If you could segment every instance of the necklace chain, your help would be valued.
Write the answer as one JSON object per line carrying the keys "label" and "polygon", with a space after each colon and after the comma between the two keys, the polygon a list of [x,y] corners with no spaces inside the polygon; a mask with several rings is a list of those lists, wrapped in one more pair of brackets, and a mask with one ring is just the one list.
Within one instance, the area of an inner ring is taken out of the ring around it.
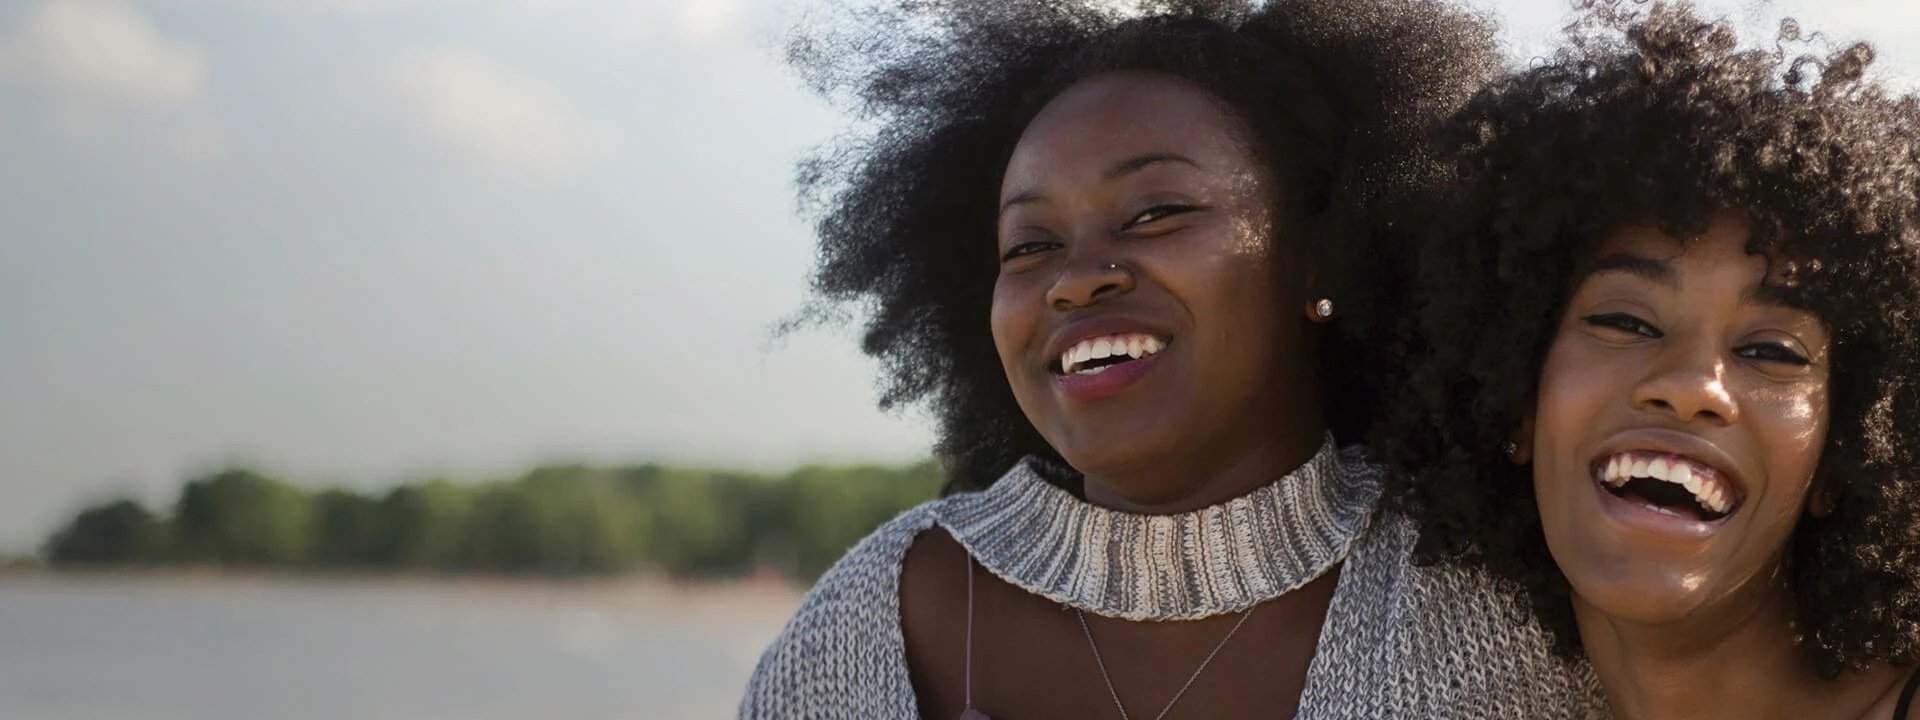
{"label": "necklace chain", "polygon": [[[1243,610],[1240,618],[1224,637],[1220,640],[1181,687],[1153,719],[1162,720],[1228,642],[1244,624],[1258,605]],[[1082,610],[1074,608],[1077,618],[1091,649],[1103,680],[1123,720],[1131,720],[1130,716],[1120,699]]]}

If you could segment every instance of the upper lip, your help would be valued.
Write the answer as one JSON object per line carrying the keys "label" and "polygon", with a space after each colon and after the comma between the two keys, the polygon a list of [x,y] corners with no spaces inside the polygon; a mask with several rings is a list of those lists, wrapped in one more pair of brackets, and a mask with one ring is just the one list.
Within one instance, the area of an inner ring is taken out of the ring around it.
{"label": "upper lip", "polygon": [[1046,346],[1046,352],[1043,357],[1050,372],[1059,369],[1059,356],[1083,340],[1114,335],[1137,334],[1151,335],[1165,343],[1171,339],[1169,333],[1143,320],[1122,315],[1102,315],[1073,320],[1057,328]]}
{"label": "upper lip", "polygon": [[1655,452],[1682,456],[1694,462],[1708,466],[1729,482],[1736,494],[1736,502],[1747,496],[1747,489],[1744,478],[1729,455],[1712,442],[1691,433],[1661,428],[1640,428],[1621,432],[1610,437],[1590,463],[1590,467],[1602,464],[1613,455],[1630,452]]}

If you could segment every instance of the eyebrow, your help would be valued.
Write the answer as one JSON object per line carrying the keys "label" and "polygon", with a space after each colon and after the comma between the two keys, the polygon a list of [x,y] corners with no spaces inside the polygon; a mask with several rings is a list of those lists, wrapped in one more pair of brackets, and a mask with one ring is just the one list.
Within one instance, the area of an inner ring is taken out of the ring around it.
{"label": "eyebrow", "polygon": [[1763,282],[1747,293],[1746,298],[1750,302],[1804,312],[1815,312],[1805,289],[1775,284],[1768,284]]}
{"label": "eyebrow", "polygon": [[[1678,290],[1679,284],[1671,268],[1666,262],[1626,252],[1618,252],[1600,258],[1591,265],[1588,276],[1611,272],[1627,273]],[[1748,302],[1801,311],[1811,311],[1804,290],[1796,288],[1763,282],[1749,290],[1743,297]]]}
{"label": "eyebrow", "polygon": [[[1161,151],[1147,153],[1127,158],[1115,163],[1102,173],[1102,181],[1111,181],[1140,171],[1153,165],[1164,163],[1174,163],[1183,164],[1199,169],[1200,165],[1192,159],[1174,152]],[[1045,196],[1036,190],[1027,190],[1014,195],[1003,202],[1000,211],[1003,214],[1014,207],[1039,201]]]}
{"label": "eyebrow", "polygon": [[1169,162],[1183,164],[1199,169],[1200,165],[1191,159],[1179,154],[1171,152],[1153,152],[1126,159],[1116,163],[1103,174],[1103,179],[1110,181],[1141,170],[1152,165]]}
{"label": "eyebrow", "polygon": [[1589,268],[1588,275],[1616,272],[1629,274],[1676,289],[1678,288],[1678,282],[1671,268],[1666,262],[1626,252],[1617,252],[1602,257],[1593,262]]}

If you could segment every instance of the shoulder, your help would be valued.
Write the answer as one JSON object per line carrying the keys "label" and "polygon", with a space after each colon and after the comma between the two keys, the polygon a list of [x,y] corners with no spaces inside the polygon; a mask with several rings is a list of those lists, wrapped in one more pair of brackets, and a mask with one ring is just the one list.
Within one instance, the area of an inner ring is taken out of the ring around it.
{"label": "shoulder", "polygon": [[748,685],[740,710],[740,718],[863,717],[912,717],[917,715],[907,669],[900,620],[900,584],[902,565],[917,536],[935,523],[935,509],[946,500],[933,500],[902,513],[858,542],[815,583],[783,630],[763,654]]}
{"label": "shoulder", "polygon": [[1900,668],[1897,678],[1862,717],[1866,720],[1920,720],[1920,690],[1920,669],[1909,668]]}
{"label": "shoulder", "polygon": [[1552,654],[1550,637],[1515,605],[1509,594],[1482,573],[1446,566],[1418,566],[1411,561],[1417,530],[1412,520],[1390,510],[1376,509],[1368,528],[1350,553],[1323,631],[1321,651],[1310,677],[1308,695],[1333,706],[1357,708],[1367,717],[1401,717],[1417,708],[1422,715],[1449,717],[1515,717],[1582,718],[1607,716],[1599,684],[1585,663],[1567,662]]}

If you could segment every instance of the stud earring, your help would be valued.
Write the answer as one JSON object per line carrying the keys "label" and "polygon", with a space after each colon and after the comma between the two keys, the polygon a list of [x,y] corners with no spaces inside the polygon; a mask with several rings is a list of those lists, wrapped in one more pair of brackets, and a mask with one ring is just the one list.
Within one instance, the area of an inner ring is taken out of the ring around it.
{"label": "stud earring", "polygon": [[1517,444],[1511,441],[1504,442],[1502,448],[1509,460],[1517,460],[1519,451]]}
{"label": "stud earring", "polygon": [[1333,318],[1334,314],[1334,304],[1332,300],[1328,298],[1321,298],[1310,305],[1309,312],[1309,317],[1316,322],[1325,322]]}

